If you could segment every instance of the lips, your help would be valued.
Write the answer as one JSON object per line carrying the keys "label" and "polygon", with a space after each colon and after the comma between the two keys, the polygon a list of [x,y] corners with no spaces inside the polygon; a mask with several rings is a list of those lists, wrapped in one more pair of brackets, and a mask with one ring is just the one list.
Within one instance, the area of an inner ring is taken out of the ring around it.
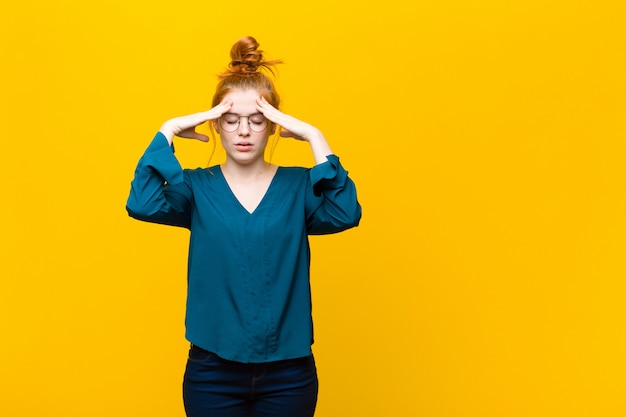
{"label": "lips", "polygon": [[237,142],[235,145],[235,149],[237,149],[239,151],[248,151],[252,149],[253,148],[253,144],[250,142],[244,141],[240,141],[242,142]]}

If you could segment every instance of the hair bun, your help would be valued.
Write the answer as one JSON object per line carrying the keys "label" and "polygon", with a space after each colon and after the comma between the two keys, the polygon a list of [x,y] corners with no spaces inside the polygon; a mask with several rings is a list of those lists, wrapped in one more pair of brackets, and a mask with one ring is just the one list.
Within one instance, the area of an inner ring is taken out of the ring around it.
{"label": "hair bun", "polygon": [[231,59],[230,68],[235,72],[244,73],[255,72],[259,66],[263,64],[263,51],[259,50],[259,44],[256,39],[250,36],[246,36],[235,43],[232,47],[230,53]]}
{"label": "hair bun", "polygon": [[272,80],[274,73],[272,67],[283,62],[279,60],[265,60],[263,57],[263,51],[259,50],[259,44],[252,36],[247,36],[237,41],[232,47],[230,53],[231,60],[224,72],[217,75],[219,80],[213,99],[213,107],[221,102],[226,95],[234,90],[255,90],[273,106],[279,109],[280,99]]}
{"label": "hair bun", "polygon": [[244,72],[242,73],[251,72],[256,72],[257,69],[259,65],[260,64],[255,62],[249,61],[242,61],[234,60],[229,64],[230,68],[234,70],[234,72]]}
{"label": "hair bun", "polygon": [[222,77],[228,74],[247,75],[257,73],[260,67],[270,69],[269,67],[281,62],[279,61],[265,61],[263,58],[263,51],[259,49],[259,44],[255,38],[251,36],[245,36],[235,43],[232,47],[230,53],[231,61],[228,66],[227,74],[223,74]]}

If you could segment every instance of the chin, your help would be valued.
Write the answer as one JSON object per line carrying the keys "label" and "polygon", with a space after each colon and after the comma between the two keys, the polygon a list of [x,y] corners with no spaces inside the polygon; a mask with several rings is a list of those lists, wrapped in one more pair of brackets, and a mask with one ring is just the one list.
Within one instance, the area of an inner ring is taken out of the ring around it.
{"label": "chin", "polygon": [[232,160],[242,164],[245,164],[252,163],[260,159],[263,159],[263,155],[260,155],[254,152],[235,152],[229,155],[229,156]]}

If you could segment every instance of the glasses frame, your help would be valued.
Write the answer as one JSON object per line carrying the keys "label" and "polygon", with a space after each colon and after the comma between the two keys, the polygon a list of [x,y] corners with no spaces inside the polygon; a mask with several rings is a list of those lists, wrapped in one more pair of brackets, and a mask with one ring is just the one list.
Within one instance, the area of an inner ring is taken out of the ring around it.
{"label": "glasses frame", "polygon": [[[229,133],[233,133],[237,131],[241,126],[241,119],[246,117],[247,121],[248,127],[252,132],[257,133],[261,133],[267,130],[270,123],[268,119],[264,117],[265,125],[262,130],[256,130],[251,122],[250,118],[255,116],[262,115],[262,113],[256,113],[246,116],[240,115],[233,113],[226,113],[219,118],[219,124],[221,129],[225,132]],[[238,117],[237,123],[235,128],[231,130],[227,130],[230,128],[225,128],[223,123],[224,121],[224,116],[231,116]]]}

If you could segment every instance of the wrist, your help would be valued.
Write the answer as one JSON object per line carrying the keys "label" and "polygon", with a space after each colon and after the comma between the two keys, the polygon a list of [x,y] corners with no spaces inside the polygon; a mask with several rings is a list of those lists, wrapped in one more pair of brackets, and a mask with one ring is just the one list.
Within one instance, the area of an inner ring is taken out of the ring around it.
{"label": "wrist", "polygon": [[320,131],[319,133],[311,137],[309,141],[308,141],[310,146],[313,153],[316,164],[320,164],[326,162],[327,156],[333,153],[328,143]]}
{"label": "wrist", "polygon": [[308,133],[303,137],[306,141],[310,143],[319,142],[325,142],[325,139],[323,135],[320,130],[316,129],[313,129],[312,131]]}
{"label": "wrist", "polygon": [[173,128],[167,123],[169,122],[165,122],[160,128],[159,131],[167,140],[170,145],[171,145],[173,141],[173,137],[175,136]]}

